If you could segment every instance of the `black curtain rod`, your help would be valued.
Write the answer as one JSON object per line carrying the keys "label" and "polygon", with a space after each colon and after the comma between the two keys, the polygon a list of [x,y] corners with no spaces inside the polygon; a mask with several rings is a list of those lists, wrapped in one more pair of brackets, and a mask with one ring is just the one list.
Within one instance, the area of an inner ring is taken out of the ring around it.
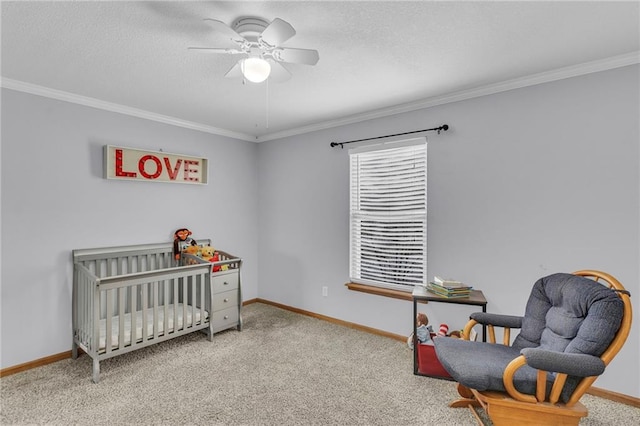
{"label": "black curtain rod", "polygon": [[331,142],[330,145],[332,147],[340,146],[342,149],[344,144],[348,144],[352,143],[385,138],[404,135],[423,132],[432,131],[437,131],[439,135],[441,131],[447,131],[449,127],[447,124],[445,124],[438,127],[407,132],[388,135],[368,138],[361,139],[342,142]]}

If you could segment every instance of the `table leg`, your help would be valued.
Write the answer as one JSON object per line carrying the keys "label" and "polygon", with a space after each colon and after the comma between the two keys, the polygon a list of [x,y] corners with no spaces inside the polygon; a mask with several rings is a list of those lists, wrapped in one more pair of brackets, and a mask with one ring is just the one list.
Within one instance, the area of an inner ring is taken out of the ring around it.
{"label": "table leg", "polygon": [[413,338],[413,364],[414,374],[418,374],[418,354],[416,330],[417,305],[417,301],[415,298],[413,301]]}
{"label": "table leg", "polygon": [[[483,325],[482,328],[482,336],[483,342],[486,342],[486,325]],[[485,303],[483,306],[482,304],[482,309],[483,313],[486,313],[487,310],[486,305]]]}

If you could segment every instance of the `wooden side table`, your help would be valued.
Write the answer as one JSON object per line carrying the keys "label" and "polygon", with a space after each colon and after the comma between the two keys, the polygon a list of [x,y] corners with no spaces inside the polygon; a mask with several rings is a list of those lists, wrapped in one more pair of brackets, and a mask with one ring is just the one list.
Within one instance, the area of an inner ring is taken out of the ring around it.
{"label": "wooden side table", "polygon": [[[482,312],[486,312],[487,302],[481,290],[472,290],[469,297],[453,298],[444,297],[430,292],[423,286],[415,286],[412,293],[413,307],[413,327],[414,349],[414,375],[425,375],[418,372],[418,356],[416,330],[417,302],[425,303],[432,302],[450,303],[477,306],[482,306]],[[486,327],[483,325],[482,334],[483,341],[486,341]]]}

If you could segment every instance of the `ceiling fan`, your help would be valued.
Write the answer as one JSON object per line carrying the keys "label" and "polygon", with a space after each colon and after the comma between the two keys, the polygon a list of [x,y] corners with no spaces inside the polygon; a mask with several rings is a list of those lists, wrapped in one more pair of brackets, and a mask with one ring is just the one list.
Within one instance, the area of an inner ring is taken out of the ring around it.
{"label": "ceiling fan", "polygon": [[318,50],[281,47],[281,45],[295,35],[296,31],[289,23],[281,19],[277,18],[270,23],[265,19],[257,17],[242,17],[237,19],[229,26],[219,20],[209,19],[204,19],[216,31],[236,44],[237,48],[213,47],[191,47],[187,49],[214,53],[218,53],[242,56],[238,61],[224,76],[229,78],[242,77],[254,83],[259,83],[270,77],[274,81],[279,82],[288,80],[291,76],[290,72],[282,63],[314,65],[319,61]]}

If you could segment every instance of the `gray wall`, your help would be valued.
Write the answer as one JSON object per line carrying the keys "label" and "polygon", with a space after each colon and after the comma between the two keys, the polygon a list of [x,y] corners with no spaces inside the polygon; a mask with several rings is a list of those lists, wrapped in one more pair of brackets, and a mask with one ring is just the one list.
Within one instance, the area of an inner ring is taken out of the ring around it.
{"label": "gray wall", "polygon": [[[407,336],[412,325],[411,303],[347,290],[344,285],[348,280],[348,151],[330,147],[328,143],[450,124],[451,130],[440,135],[428,133],[428,274],[450,276],[472,284],[486,294],[489,311],[521,315],[534,280],[553,272],[600,268],[616,276],[632,293],[634,306],[640,306],[640,236],[639,67],[631,66],[430,108],[400,115],[259,144],[259,246],[260,296],[280,303]],[[636,397],[640,397],[638,318],[636,314],[629,341],[596,386]],[[436,327],[442,322],[461,328],[472,308],[433,303],[422,307]],[[322,297],[322,286],[328,286],[328,297]]]}
{"label": "gray wall", "polygon": [[[245,298],[256,298],[257,291],[257,148],[255,143],[244,142],[9,90],[2,90],[2,274],[1,307],[2,369],[71,349],[71,302],[72,280],[71,249],[162,242],[171,242],[175,229],[187,226],[194,232],[193,238],[212,238],[214,246],[244,258],[243,284]],[[102,178],[102,147],[107,144],[205,157],[209,159],[209,184],[205,186],[179,184],[106,180]]]}
{"label": "gray wall", "polygon": [[[485,291],[491,312],[521,314],[533,281],[548,273],[586,268],[602,269],[615,275],[631,290],[635,307],[640,306],[640,181],[638,65],[284,139],[257,145],[8,90],[2,89],[2,212],[1,369],[71,349],[71,249],[171,240],[174,229],[188,225],[196,238],[212,237],[215,245],[244,257],[244,299],[260,297],[314,312],[403,335],[411,333],[411,303],[345,290],[348,274],[348,150],[328,147],[332,142],[448,124],[452,129],[440,135],[428,134],[429,273],[459,278]],[[102,180],[102,146],[107,144],[209,157],[211,182],[205,186]],[[638,314],[628,343],[596,386],[640,398]],[[442,322],[460,328],[473,308],[432,303],[423,307],[434,326]],[[328,286],[328,297],[322,297],[321,286]]]}

